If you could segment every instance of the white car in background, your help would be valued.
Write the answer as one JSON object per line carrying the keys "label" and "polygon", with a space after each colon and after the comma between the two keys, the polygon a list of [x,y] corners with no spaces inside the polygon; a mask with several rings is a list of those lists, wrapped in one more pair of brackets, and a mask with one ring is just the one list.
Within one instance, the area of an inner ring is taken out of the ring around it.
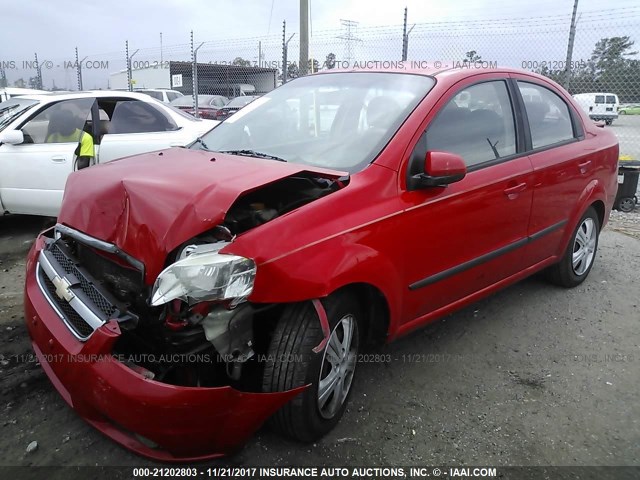
{"label": "white car in background", "polygon": [[95,163],[104,163],[121,157],[189,144],[218,124],[217,121],[197,119],[179,110],[141,93],[110,91],[93,91],[61,94],[25,95],[0,103],[0,213],[8,213],[56,216],[59,210],[67,177],[77,168],[76,155],[79,141],[58,143],[51,142],[52,134],[60,131],[60,125],[53,125],[62,117],[55,112],[65,111],[71,112],[72,124],[64,124],[66,130],[83,130],[93,136],[95,148]]}
{"label": "white car in background", "polygon": [[142,93],[146,94],[152,97],[165,103],[169,103],[176,99],[184,96],[184,94],[180,92],[175,90],[165,89],[159,89],[143,88],[134,90],[135,92]]}

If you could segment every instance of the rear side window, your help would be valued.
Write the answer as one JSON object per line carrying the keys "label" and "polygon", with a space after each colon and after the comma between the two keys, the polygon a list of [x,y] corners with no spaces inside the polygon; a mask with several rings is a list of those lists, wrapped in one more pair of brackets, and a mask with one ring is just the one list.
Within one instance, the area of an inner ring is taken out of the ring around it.
{"label": "rear side window", "polygon": [[124,101],[118,101],[113,111],[109,133],[114,134],[134,133],[157,132],[176,130],[178,128],[174,121],[163,113],[152,104],[136,100],[126,100]]}
{"label": "rear side window", "polygon": [[181,95],[178,94],[173,92],[166,92],[168,101],[170,102],[181,96]]}
{"label": "rear side window", "polygon": [[604,104],[605,102],[605,96],[603,95],[596,95],[595,98],[595,103],[598,104]]}
{"label": "rear side window", "polygon": [[574,132],[569,107],[557,94],[546,88],[535,84],[524,82],[517,82],[523,98],[531,133],[533,149],[538,148],[569,140],[574,138]]}
{"label": "rear side window", "polygon": [[516,154],[516,141],[513,110],[505,81],[492,81],[471,86],[457,93],[453,99],[446,104],[428,128],[426,135],[428,150],[446,151],[461,155],[468,167],[511,155]]}
{"label": "rear side window", "polygon": [[606,95],[606,103],[609,104],[613,104],[617,103],[616,101],[616,97],[612,95],[608,95],[607,97]]}

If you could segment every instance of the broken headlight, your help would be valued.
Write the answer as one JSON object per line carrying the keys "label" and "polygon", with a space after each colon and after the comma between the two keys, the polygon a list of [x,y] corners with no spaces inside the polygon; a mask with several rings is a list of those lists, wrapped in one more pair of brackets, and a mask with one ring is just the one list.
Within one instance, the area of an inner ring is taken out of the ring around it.
{"label": "broken headlight", "polygon": [[[256,266],[254,260],[234,255],[217,253],[218,248],[210,252],[198,247],[193,252],[184,258],[180,259],[162,271],[154,283],[151,301],[151,306],[158,306],[175,299],[181,299],[187,302],[192,303],[203,301],[232,300],[232,304],[238,304],[247,298],[252,292],[256,270]],[[198,250],[205,250],[199,254]]]}

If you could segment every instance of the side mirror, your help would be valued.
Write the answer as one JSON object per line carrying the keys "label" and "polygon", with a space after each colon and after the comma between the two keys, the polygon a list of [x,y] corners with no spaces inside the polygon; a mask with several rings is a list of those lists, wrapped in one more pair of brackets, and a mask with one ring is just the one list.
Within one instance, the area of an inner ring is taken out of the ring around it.
{"label": "side mirror", "polygon": [[0,133],[0,144],[5,144],[3,143],[14,145],[18,145],[24,143],[24,133],[20,130],[11,130]]}
{"label": "side mirror", "polygon": [[466,174],[466,166],[461,156],[452,153],[439,151],[429,151],[426,155],[424,165],[424,172],[413,176],[413,179],[422,187],[441,187],[462,180]]}

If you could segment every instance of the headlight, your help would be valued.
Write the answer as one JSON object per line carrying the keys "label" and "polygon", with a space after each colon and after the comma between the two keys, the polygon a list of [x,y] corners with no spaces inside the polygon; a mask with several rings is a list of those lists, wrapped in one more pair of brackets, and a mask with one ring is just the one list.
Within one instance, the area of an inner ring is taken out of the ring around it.
{"label": "headlight", "polygon": [[151,302],[151,306],[158,306],[175,299],[181,299],[185,301],[209,301],[233,299],[233,303],[239,303],[248,297],[252,292],[256,270],[254,261],[240,256],[212,252],[208,253],[193,254],[174,263],[161,272],[154,284]]}

